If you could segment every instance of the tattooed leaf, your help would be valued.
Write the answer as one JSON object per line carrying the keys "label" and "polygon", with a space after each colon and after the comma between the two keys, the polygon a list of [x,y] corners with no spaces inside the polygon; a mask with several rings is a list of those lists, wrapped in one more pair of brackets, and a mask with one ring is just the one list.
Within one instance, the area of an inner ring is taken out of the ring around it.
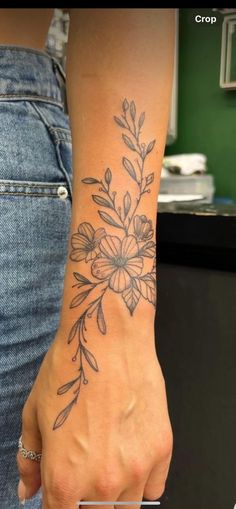
{"label": "tattooed leaf", "polygon": [[101,206],[103,206],[109,208],[113,208],[109,201],[102,197],[98,195],[92,195],[93,201],[97,204]]}
{"label": "tattooed leaf", "polygon": [[100,183],[100,181],[94,178],[86,178],[82,179],[82,182],[86,184],[89,184]]}
{"label": "tattooed leaf", "polygon": [[78,377],[71,381],[63,385],[57,390],[57,394],[60,395],[61,395],[67,392],[79,379],[81,375],[78,376]]}
{"label": "tattooed leaf", "polygon": [[95,371],[99,371],[98,367],[97,362],[93,354],[87,349],[83,346],[82,350],[85,357],[87,361],[93,370],[94,369]]}
{"label": "tattooed leaf", "polygon": [[126,217],[130,209],[131,205],[131,197],[129,192],[127,191],[123,199],[124,215]]}
{"label": "tattooed leaf", "polygon": [[130,115],[133,121],[134,119],[135,121],[136,113],[136,107],[134,101],[131,101],[130,106]]}
{"label": "tattooed leaf", "polygon": [[86,298],[89,294],[93,287],[81,293],[74,297],[70,305],[70,308],[73,308],[79,306]]}
{"label": "tattooed leaf", "polygon": [[106,334],[106,325],[103,311],[101,301],[98,307],[97,315],[97,319],[98,327],[100,331],[102,334]]}
{"label": "tattooed leaf", "polygon": [[148,273],[138,278],[135,278],[135,280],[137,287],[144,298],[154,305],[156,304],[156,283],[154,278],[151,273]]}
{"label": "tattooed leaf", "polygon": [[112,179],[112,173],[110,169],[108,167],[105,173],[105,180],[107,184],[111,184],[110,183]]}
{"label": "tattooed leaf", "polygon": [[131,316],[133,315],[134,310],[136,307],[140,298],[140,292],[135,283],[133,280],[131,286],[122,292],[122,297],[124,301],[130,312]]}
{"label": "tattooed leaf", "polygon": [[125,143],[131,150],[136,151],[136,149],[134,143],[132,141],[127,135],[123,134],[122,133],[122,137]]}
{"label": "tattooed leaf", "polygon": [[126,127],[125,121],[124,123],[119,117],[115,116],[114,117],[115,122],[121,127],[123,128],[127,128]]}
{"label": "tattooed leaf", "polygon": [[155,144],[155,141],[157,140],[154,140],[150,142],[147,147],[146,154],[150,153],[152,150]]}
{"label": "tattooed leaf", "polygon": [[124,157],[123,156],[122,163],[123,161],[123,165],[128,172],[131,177],[137,182],[137,178],[134,166],[133,165],[130,160]]}
{"label": "tattooed leaf", "polygon": [[146,178],[146,184],[149,185],[154,181],[154,173],[150,173]]}
{"label": "tattooed leaf", "polygon": [[140,130],[144,122],[145,118],[145,112],[142,112],[139,118],[138,124],[139,128]]}
{"label": "tattooed leaf", "polygon": [[156,246],[155,242],[151,241],[148,241],[139,251],[139,256],[143,256],[147,257],[152,258],[155,256],[156,250]]}
{"label": "tattooed leaf", "polygon": [[123,106],[123,111],[126,112],[129,108],[129,104],[126,98],[125,98],[123,102],[122,108]]}
{"label": "tattooed leaf", "polygon": [[59,427],[64,423],[68,416],[70,412],[72,407],[75,403],[76,402],[76,398],[74,398],[69,404],[69,405],[62,410],[58,415],[55,421],[53,426],[53,430],[57,429]]}
{"label": "tattooed leaf", "polygon": [[80,322],[81,321],[77,320],[72,327],[69,334],[68,338],[67,343],[70,344],[74,338],[78,330]]}
{"label": "tattooed leaf", "polygon": [[79,285],[75,285],[79,287],[84,285],[91,284],[91,281],[89,280],[81,274],[77,272],[74,272],[73,274],[76,279],[79,283]]}
{"label": "tattooed leaf", "polygon": [[119,228],[123,228],[123,226],[117,223],[110,215],[105,212],[101,211],[98,211],[99,214],[102,219],[108,224],[115,227]]}

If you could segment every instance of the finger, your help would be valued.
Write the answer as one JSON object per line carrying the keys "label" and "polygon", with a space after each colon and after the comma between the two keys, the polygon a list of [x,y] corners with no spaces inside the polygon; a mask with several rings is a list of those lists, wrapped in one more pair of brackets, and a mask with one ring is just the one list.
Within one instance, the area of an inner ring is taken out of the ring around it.
{"label": "finger", "polygon": [[[40,462],[26,458],[18,451],[16,458],[21,483],[18,487],[18,495],[21,500],[30,498],[36,494],[41,485],[41,481]],[[32,450],[36,452],[41,452],[42,446],[41,436],[38,429],[37,422],[33,408],[30,404],[24,406],[22,414],[22,442],[24,447],[28,450]]]}
{"label": "finger", "polygon": [[[121,493],[117,500],[119,502],[132,502],[132,506],[131,504],[123,505],[115,505],[115,509],[140,509],[142,503],[143,491],[144,489],[143,484],[142,486],[133,488],[128,488]],[[135,505],[134,502],[138,502]]]}
{"label": "finger", "polygon": [[171,455],[170,453],[167,457],[153,467],[145,485],[143,495],[145,499],[152,500],[156,500],[161,497],[164,491],[170,464]]}

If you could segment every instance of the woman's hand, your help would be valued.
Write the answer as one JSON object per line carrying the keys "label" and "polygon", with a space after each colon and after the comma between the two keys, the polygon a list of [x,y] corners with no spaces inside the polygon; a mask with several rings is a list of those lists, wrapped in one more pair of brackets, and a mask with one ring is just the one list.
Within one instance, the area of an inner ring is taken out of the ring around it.
{"label": "woman's hand", "polygon": [[83,386],[77,402],[63,426],[53,430],[53,424],[57,416],[68,401],[68,394],[57,395],[57,390],[68,378],[66,373],[73,370],[67,348],[62,339],[63,333],[59,332],[58,336],[47,353],[23,410],[22,419],[22,441],[26,448],[42,452],[41,465],[17,453],[17,459],[20,476],[26,488],[25,493],[21,490],[21,498],[31,498],[42,485],[43,499],[43,509],[74,509],[78,501],[142,501],[143,497],[152,500],[159,498],[163,493],[172,451],[172,433],[168,414],[164,379],[159,364],[152,350],[134,352],[134,348],[126,347],[126,353],[119,356],[119,348],[105,351],[99,353],[99,373],[89,372],[89,383]]}

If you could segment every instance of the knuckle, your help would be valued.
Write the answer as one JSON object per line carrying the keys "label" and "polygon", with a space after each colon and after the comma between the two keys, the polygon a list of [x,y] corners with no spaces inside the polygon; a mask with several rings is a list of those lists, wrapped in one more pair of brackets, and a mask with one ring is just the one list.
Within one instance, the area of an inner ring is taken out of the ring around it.
{"label": "knuckle", "polygon": [[46,471],[44,470],[42,478],[43,484],[45,488],[46,492],[48,498],[53,501],[53,504],[57,503],[61,503],[61,501],[68,501],[71,497],[75,488],[75,484],[72,477],[69,474],[68,469],[60,468],[49,466]]}
{"label": "knuckle", "polygon": [[133,480],[137,482],[142,481],[146,475],[147,471],[147,469],[143,461],[142,463],[139,459],[136,458],[132,460],[130,464],[130,473]]}
{"label": "knuckle", "polygon": [[95,488],[98,493],[103,496],[106,496],[112,493],[115,493],[119,486],[119,482],[116,475],[114,473],[108,472],[103,472],[103,474],[96,480],[95,484]]}
{"label": "knuckle", "polygon": [[69,495],[70,493],[70,489],[67,485],[65,479],[62,480],[56,477],[51,479],[50,486],[48,490],[47,496],[50,496],[51,499],[58,504],[64,501],[68,500]]}

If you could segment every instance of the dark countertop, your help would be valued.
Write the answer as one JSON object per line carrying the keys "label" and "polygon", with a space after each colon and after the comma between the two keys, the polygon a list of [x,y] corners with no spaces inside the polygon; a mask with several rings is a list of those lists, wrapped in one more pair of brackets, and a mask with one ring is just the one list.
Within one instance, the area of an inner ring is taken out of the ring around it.
{"label": "dark countertop", "polygon": [[168,263],[194,266],[198,266],[223,270],[236,271],[236,204],[227,204],[229,205],[215,203],[211,204],[183,203],[176,203],[158,204],[157,229],[157,239],[158,261]]}

